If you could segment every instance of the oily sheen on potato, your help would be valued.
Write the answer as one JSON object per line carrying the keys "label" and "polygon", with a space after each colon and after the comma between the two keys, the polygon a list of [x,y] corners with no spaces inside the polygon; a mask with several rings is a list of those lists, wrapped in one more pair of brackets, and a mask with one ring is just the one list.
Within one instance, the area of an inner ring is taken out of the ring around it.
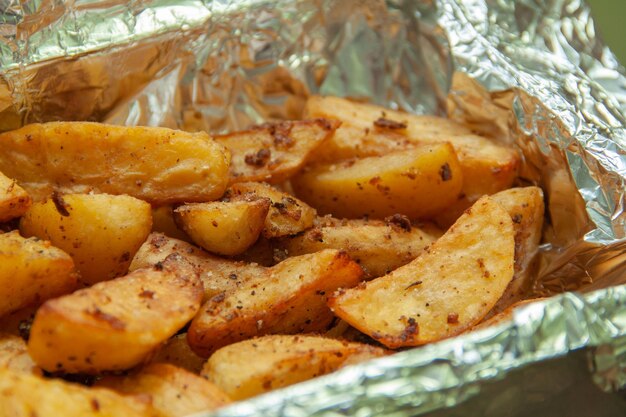
{"label": "oily sheen on potato", "polygon": [[391,348],[420,345],[456,335],[478,323],[493,307],[500,298],[511,280],[514,272],[514,231],[511,216],[496,202],[489,197],[483,197],[422,255],[410,263],[386,275],[355,288],[342,291],[330,300],[330,305],[336,315],[376,340]]}
{"label": "oily sheen on potato", "polygon": [[415,218],[431,217],[456,199],[463,185],[463,178],[459,162],[452,146],[447,143],[422,146],[413,149],[329,165],[315,166],[292,179],[292,185],[297,196],[324,214],[331,214],[336,217],[357,218],[363,217],[382,218],[399,213]]}
{"label": "oily sheen on potato", "polygon": [[61,195],[54,192],[51,198],[33,204],[20,221],[20,231],[26,236],[34,236],[51,241],[56,246],[67,252],[72,258],[81,276],[81,281],[90,284],[114,278],[123,275],[127,272],[132,258],[150,232],[152,226],[151,209],[148,203],[130,196],[117,196],[105,194],[77,194]]}
{"label": "oily sheen on potato", "polygon": [[104,371],[124,370],[139,364],[156,348],[183,327],[196,313],[200,306],[203,293],[201,282],[192,267],[177,256],[171,256],[164,261],[159,268],[137,270],[123,277],[99,283],[65,296],[48,301],[39,308],[32,325],[28,345],[30,354],[37,364],[47,371],[94,374]]}
{"label": "oily sheen on potato", "polygon": [[16,130],[0,134],[0,171],[19,182],[35,200],[41,200],[55,191],[63,193],[86,193],[92,191],[100,193],[125,194],[156,204],[209,201],[221,197],[227,185],[230,156],[229,151],[213,140],[205,132],[192,133],[157,127],[128,127],[86,122],[51,122],[42,124],[32,124]]}

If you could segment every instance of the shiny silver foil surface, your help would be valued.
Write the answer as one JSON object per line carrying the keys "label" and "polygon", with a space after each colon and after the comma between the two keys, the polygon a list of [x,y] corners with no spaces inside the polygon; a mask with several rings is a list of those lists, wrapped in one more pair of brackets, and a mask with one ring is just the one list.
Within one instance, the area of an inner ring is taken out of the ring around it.
{"label": "shiny silver foil surface", "polygon": [[[30,122],[56,120],[96,120],[125,125],[156,125],[191,130],[228,131],[263,121],[299,117],[308,94],[346,96],[416,113],[445,114],[494,139],[517,147],[523,155],[520,184],[537,184],[543,188],[547,202],[547,220],[533,296],[548,296],[578,289],[582,295],[566,293],[518,310],[512,322],[384,358],[234,405],[215,414],[221,416],[252,416],[419,415],[456,405],[480,393],[487,382],[504,379],[512,371],[581,349],[586,349],[594,383],[608,392],[626,388],[626,78],[624,70],[598,36],[587,4],[577,0],[387,0],[247,0],[235,1],[221,0],[0,0],[0,130],[12,129]],[[494,406],[481,415],[505,415],[507,409]],[[523,392],[510,397],[524,407]]]}

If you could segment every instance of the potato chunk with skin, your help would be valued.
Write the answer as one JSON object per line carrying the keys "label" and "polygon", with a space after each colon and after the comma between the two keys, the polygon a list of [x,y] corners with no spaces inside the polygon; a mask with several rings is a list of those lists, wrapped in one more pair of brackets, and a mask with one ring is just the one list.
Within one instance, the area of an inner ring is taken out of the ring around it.
{"label": "potato chunk with skin", "polygon": [[150,404],[136,397],[123,396],[107,389],[90,388],[80,385],[58,380],[40,378],[36,376],[4,369],[0,369],[0,415],[14,417],[52,416],[75,417],[116,417],[120,416],[131,417],[159,417],[158,413],[152,408]]}
{"label": "potato chunk with skin", "polygon": [[437,231],[422,229],[411,224],[407,217],[400,215],[390,216],[387,221],[375,220],[340,220],[323,218],[318,221],[316,226],[299,235],[280,239],[274,243],[275,247],[283,250],[290,256],[295,256],[310,253],[329,248],[343,250],[363,268],[368,277],[376,277],[381,276],[411,261],[421,254],[424,249],[435,241],[442,234]]}
{"label": "potato chunk with skin", "polygon": [[17,230],[9,233],[0,234],[0,317],[26,306],[68,293],[74,290],[77,285],[77,276],[74,270],[74,263],[69,255],[55,247],[51,246],[49,242],[33,238],[26,239],[20,236]]}
{"label": "potato chunk with skin", "polygon": [[204,132],[192,133],[157,127],[128,127],[86,122],[51,122],[42,124],[32,124],[16,130],[0,134],[0,171],[19,182],[35,200],[41,200],[56,190],[63,193],[87,193],[91,191],[112,194],[126,194],[157,204],[210,201],[221,197],[227,185],[230,155],[227,149],[213,140]]}
{"label": "potato chunk with skin", "polygon": [[339,122],[320,119],[315,120],[289,121],[272,124],[264,124],[248,130],[223,135],[215,136],[215,140],[230,150],[232,154],[232,159],[230,169],[230,182],[265,181],[271,183],[279,183],[291,177],[306,163],[311,153],[325,143],[339,125]]}
{"label": "potato chunk with skin", "polygon": [[297,234],[311,227],[316,217],[316,210],[306,204],[302,201],[265,183],[235,183],[226,191],[225,198],[232,200],[262,198],[269,198],[271,201],[269,212],[265,220],[265,226],[263,230],[264,237],[271,238]]}
{"label": "potato chunk with skin", "polygon": [[363,270],[344,253],[336,250],[325,250],[315,253],[287,259],[273,267],[267,268],[266,273],[251,280],[240,286],[232,293],[217,296],[207,302],[192,322],[188,332],[188,341],[193,350],[200,355],[207,357],[215,350],[223,346],[259,335],[270,334],[291,334],[301,332],[311,332],[324,330],[332,321],[333,315],[326,305],[328,295],[337,289],[353,287],[362,279]]}
{"label": "potato chunk with skin", "polygon": [[13,335],[4,333],[0,333],[0,369],[9,369],[13,371],[27,373],[37,375],[42,375],[42,371],[34,362],[28,353],[26,342],[20,337]]}
{"label": "potato chunk with skin", "polygon": [[73,194],[62,196],[55,193],[51,197],[43,202],[34,203],[21,219],[20,230],[25,236],[34,236],[51,241],[56,246],[64,250],[72,257],[84,283],[91,284],[124,275],[127,271],[133,256],[149,234],[152,226],[151,209],[148,203],[129,196],[117,196],[105,194]]}
{"label": "potato chunk with skin", "polygon": [[19,217],[27,210],[31,203],[31,199],[27,192],[23,188],[18,185],[16,181],[10,179],[0,172],[0,223]]}
{"label": "potato chunk with skin", "polygon": [[414,218],[426,218],[432,216],[456,199],[461,190],[463,179],[456,154],[449,143],[430,146],[424,146],[400,152],[336,164],[317,166],[292,179],[292,184],[297,196],[301,198],[324,214],[331,214],[336,217],[357,218],[365,216],[376,218],[382,218],[399,213]]}
{"label": "potato chunk with skin", "polygon": [[38,310],[31,328],[29,343],[29,352],[37,364],[47,371],[94,374],[104,371],[128,369],[144,361],[152,351],[183,327],[198,311],[203,293],[202,285],[193,268],[178,257],[174,255],[167,258],[159,268],[137,270],[126,276],[111,280],[44,303]]}
{"label": "potato chunk with skin", "polygon": [[[341,341],[318,336],[304,335],[289,336],[285,335],[271,335],[244,341],[221,348],[210,357],[201,374],[224,390],[233,400],[242,400],[269,391],[307,380],[337,370],[349,360],[358,356],[361,361],[382,356],[386,353],[383,349],[364,344]],[[256,358],[252,362],[249,358]]]}
{"label": "potato chunk with skin", "polygon": [[353,102],[342,98],[313,96],[308,99],[305,111],[305,117],[323,117],[340,120],[342,124],[324,147],[319,149],[315,154],[316,160],[331,162],[353,158],[387,154],[389,152],[408,149],[419,144],[451,143],[457,153],[463,175],[463,193],[473,202],[483,195],[490,194],[510,187],[517,175],[520,158],[515,150],[474,134],[470,129],[447,118],[411,114],[387,109],[375,105]]}
{"label": "potato chunk with skin", "polygon": [[152,220],[153,218],[152,232],[165,234],[166,236],[192,243],[191,238],[182,230],[175,223],[173,215],[173,208],[170,204],[165,206],[155,207],[152,208]]}
{"label": "potato chunk with skin", "polygon": [[153,406],[163,417],[181,417],[204,411],[214,410],[231,402],[226,394],[215,385],[203,378],[185,370],[169,364],[152,364],[145,367],[138,372],[127,376],[107,376],[97,382],[97,387],[105,387],[123,394],[146,394],[151,396]]}
{"label": "potato chunk with skin", "polygon": [[158,266],[170,255],[175,254],[180,256],[192,265],[200,275],[204,290],[203,303],[211,298],[223,293],[228,294],[243,284],[264,274],[267,268],[256,264],[232,260],[214,256],[188,243],[156,233],[152,233],[137,253],[130,266],[130,271],[142,268]]}
{"label": "potato chunk with skin", "polygon": [[260,199],[252,201],[237,201],[202,203],[184,205],[174,209],[174,218],[176,222],[191,238],[196,244],[213,253],[230,256],[240,254],[255,243],[263,229],[270,205],[269,199]]}
{"label": "potato chunk with skin", "polygon": [[336,315],[376,340],[391,348],[420,345],[456,335],[477,324],[493,307],[504,292],[513,276],[514,268],[514,229],[510,215],[496,202],[488,197],[483,197],[476,203],[440,238],[426,252],[410,263],[383,277],[378,278],[359,287],[339,292],[329,303]]}

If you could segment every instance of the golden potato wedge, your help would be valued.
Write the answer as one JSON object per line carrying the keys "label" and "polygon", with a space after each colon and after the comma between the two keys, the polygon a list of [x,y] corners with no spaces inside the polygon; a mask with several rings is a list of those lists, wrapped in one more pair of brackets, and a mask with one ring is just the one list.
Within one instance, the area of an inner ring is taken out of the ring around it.
{"label": "golden potato wedge", "polygon": [[152,351],[183,327],[199,309],[203,292],[201,282],[192,267],[175,254],[165,260],[159,268],[137,270],[124,277],[99,283],[66,296],[47,301],[38,310],[32,325],[28,344],[29,352],[37,364],[47,371],[93,374],[108,370],[121,370],[130,368],[144,361]]}
{"label": "golden potato wedge", "polygon": [[478,323],[493,307],[502,295],[513,277],[514,267],[514,232],[512,219],[501,206],[489,197],[483,197],[475,204],[439,239],[426,252],[410,263],[385,276],[366,283],[358,288],[342,291],[330,300],[329,304],[336,314],[351,325],[391,348],[420,345],[456,335]]}
{"label": "golden potato wedge", "polygon": [[361,220],[355,219],[339,221],[322,218],[317,226],[299,235],[279,239],[274,243],[275,247],[284,250],[290,257],[319,251],[325,249],[334,249],[343,250],[364,269],[365,273],[368,278],[381,276],[415,259],[422,251],[439,237],[441,233],[431,233],[413,225],[406,216],[397,215],[388,217],[386,221],[374,220]]}
{"label": "golden potato wedge", "polygon": [[0,223],[19,217],[27,210],[31,203],[31,199],[27,192],[23,188],[18,185],[16,181],[10,179],[0,172]]}
{"label": "golden potato wedge", "polygon": [[0,333],[0,369],[9,369],[16,372],[20,372],[38,375],[43,375],[42,370],[37,366],[28,353],[26,342],[21,337],[4,333]]}
{"label": "golden potato wedge", "polygon": [[249,281],[265,274],[266,268],[260,265],[226,259],[211,255],[188,243],[156,233],[152,233],[137,253],[130,266],[130,271],[142,268],[158,266],[169,256],[173,254],[179,255],[196,268],[196,272],[200,273],[200,278],[203,284],[204,292],[203,303],[220,294],[233,292],[238,287]]}
{"label": "golden potato wedge", "polygon": [[302,232],[312,226],[316,216],[316,210],[309,206],[305,203],[289,194],[279,190],[265,183],[258,183],[248,182],[234,184],[229,188],[225,194],[225,199],[236,200],[242,199],[247,200],[258,198],[269,198],[271,201],[271,206],[265,220],[265,226],[263,230],[264,237],[271,238],[292,235]]}
{"label": "golden potato wedge", "polygon": [[394,151],[407,149],[417,144],[449,142],[454,148],[458,156],[463,174],[463,193],[473,202],[483,195],[491,194],[510,187],[517,175],[520,158],[515,150],[474,134],[471,130],[449,119],[431,116],[416,115],[390,110],[374,105],[359,103],[336,97],[315,97],[309,97],[305,110],[305,117],[321,117],[340,120],[342,124],[325,146],[316,151],[315,160],[333,162],[358,157],[381,155]]}
{"label": "golden potato wedge", "polygon": [[6,417],[60,416],[67,417],[160,417],[146,400],[130,396],[123,396],[107,389],[97,388],[90,388],[80,385],[58,380],[46,379],[36,376],[0,368],[0,415]]}
{"label": "golden potato wedge", "polygon": [[187,370],[196,374],[199,374],[206,360],[193,352],[189,346],[186,333],[182,333],[174,336],[164,343],[150,359],[150,363],[168,363]]}
{"label": "golden potato wedge", "polygon": [[191,238],[182,230],[175,223],[173,215],[173,207],[170,205],[164,205],[166,206],[152,207],[152,220],[153,218],[152,232],[161,233],[173,238],[192,243]]}
{"label": "golden potato wedge", "polygon": [[177,207],[174,211],[174,218],[176,222],[191,238],[195,243],[210,252],[222,255],[231,256],[240,254],[255,243],[264,227],[271,200],[264,198],[250,201],[221,201],[217,202],[189,204]]}
{"label": "golden potato wedge", "polygon": [[69,255],[55,247],[51,246],[49,242],[33,238],[25,239],[16,231],[0,234],[0,317],[24,307],[71,292],[77,287],[77,276],[74,270],[74,263]]}
{"label": "golden potato wedge", "polygon": [[156,204],[211,201],[220,197],[227,186],[230,155],[227,149],[213,140],[204,132],[192,133],[156,127],[128,127],[86,122],[51,122],[42,124],[32,124],[16,130],[0,134],[0,171],[19,182],[36,201],[41,200],[56,190],[63,193],[87,193],[91,191],[112,194],[126,194]]}
{"label": "golden potato wedge", "polygon": [[273,124],[264,124],[249,130],[232,133],[213,137],[216,141],[230,150],[232,155],[230,170],[230,182],[265,181],[271,183],[279,183],[291,177],[306,163],[311,152],[325,143],[339,125],[339,122],[321,119],[300,121],[289,121]]}
{"label": "golden potato wedge", "polygon": [[326,304],[327,296],[336,289],[353,287],[361,280],[363,273],[361,268],[344,253],[336,250],[325,250],[316,253],[289,258],[273,267],[267,269],[265,273],[239,286],[234,292],[217,296],[207,302],[192,322],[188,330],[188,341],[192,349],[201,356],[207,357],[214,351],[223,346],[259,335],[270,334],[291,334],[299,332],[311,332],[323,330],[334,319]]}
{"label": "golden potato wedge", "polygon": [[222,389],[234,400],[242,400],[269,391],[307,380],[337,370],[350,358],[358,355],[363,360],[384,356],[385,350],[368,345],[341,341],[318,336],[302,335],[289,336],[285,335],[271,335],[243,341],[221,348],[210,357],[201,374]]}
{"label": "golden potato wedge", "polygon": [[101,194],[69,194],[63,196],[54,192],[51,198],[33,204],[20,220],[20,232],[26,236],[35,236],[42,239],[50,240],[52,244],[67,252],[74,261],[76,268],[80,273],[82,282],[89,284],[111,279],[126,274],[132,258],[150,232],[152,226],[151,209],[148,203],[130,196]]}
{"label": "golden potato wedge", "polygon": [[514,310],[518,308],[532,303],[538,301],[544,300],[547,298],[532,298],[534,299],[529,299],[515,302],[496,314],[484,320],[472,328],[470,331],[477,330],[496,325],[500,324],[513,318]]}
{"label": "golden potato wedge", "polygon": [[491,198],[498,203],[508,212],[512,219],[515,233],[515,269],[514,276],[503,295],[490,314],[500,312],[512,304],[526,297],[532,286],[532,280],[536,270],[534,262],[542,235],[544,211],[543,191],[538,187],[525,187],[523,188],[514,188],[494,194]]}
{"label": "golden potato wedge", "polygon": [[123,394],[141,394],[150,395],[153,407],[164,417],[184,417],[198,412],[214,410],[229,403],[230,399],[220,388],[203,378],[173,365],[160,363],[148,365],[136,373],[126,376],[107,376],[97,382],[96,386],[108,388]]}
{"label": "golden potato wedge", "polygon": [[414,218],[426,218],[434,215],[440,210],[456,200],[463,185],[463,178],[458,160],[452,146],[448,143],[429,146],[422,146],[404,151],[335,164],[313,167],[292,179],[292,184],[297,196],[301,198],[324,214],[331,214],[336,217],[357,218],[365,216],[376,218],[382,218],[399,213]]}

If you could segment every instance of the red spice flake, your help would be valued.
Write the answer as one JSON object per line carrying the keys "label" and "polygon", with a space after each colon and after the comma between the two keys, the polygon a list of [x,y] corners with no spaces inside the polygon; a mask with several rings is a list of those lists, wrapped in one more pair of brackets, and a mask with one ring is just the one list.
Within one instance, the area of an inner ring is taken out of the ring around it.
{"label": "red spice flake", "polygon": [[411,223],[410,219],[406,216],[401,214],[395,214],[386,218],[385,217],[385,222],[390,226],[399,228],[407,232],[411,230]]}
{"label": "red spice flake", "polygon": [[444,181],[448,181],[448,180],[452,179],[452,173],[449,164],[446,162],[440,167],[439,174],[443,182]]}
{"label": "red spice flake", "polygon": [[458,313],[449,313],[447,317],[447,323],[450,324],[458,324],[459,322],[459,317]]}
{"label": "red spice flake", "polygon": [[143,290],[139,295],[139,297],[143,298],[154,299],[154,295],[155,295],[154,291],[148,290]]}
{"label": "red spice flake", "polygon": [[407,127],[407,123],[403,121],[404,122],[400,122],[388,119],[384,117],[381,117],[374,121],[374,126],[379,127],[377,128],[396,130],[401,129],[406,129]]}
{"label": "red spice flake", "polygon": [[252,166],[261,167],[265,166],[271,158],[271,152],[268,148],[263,148],[254,154],[249,154],[245,156],[245,163]]}
{"label": "red spice flake", "polygon": [[70,215],[68,209],[71,209],[70,205],[65,202],[61,194],[56,191],[55,190],[52,194],[52,200],[56,208],[56,209],[62,216],[67,217]]}

